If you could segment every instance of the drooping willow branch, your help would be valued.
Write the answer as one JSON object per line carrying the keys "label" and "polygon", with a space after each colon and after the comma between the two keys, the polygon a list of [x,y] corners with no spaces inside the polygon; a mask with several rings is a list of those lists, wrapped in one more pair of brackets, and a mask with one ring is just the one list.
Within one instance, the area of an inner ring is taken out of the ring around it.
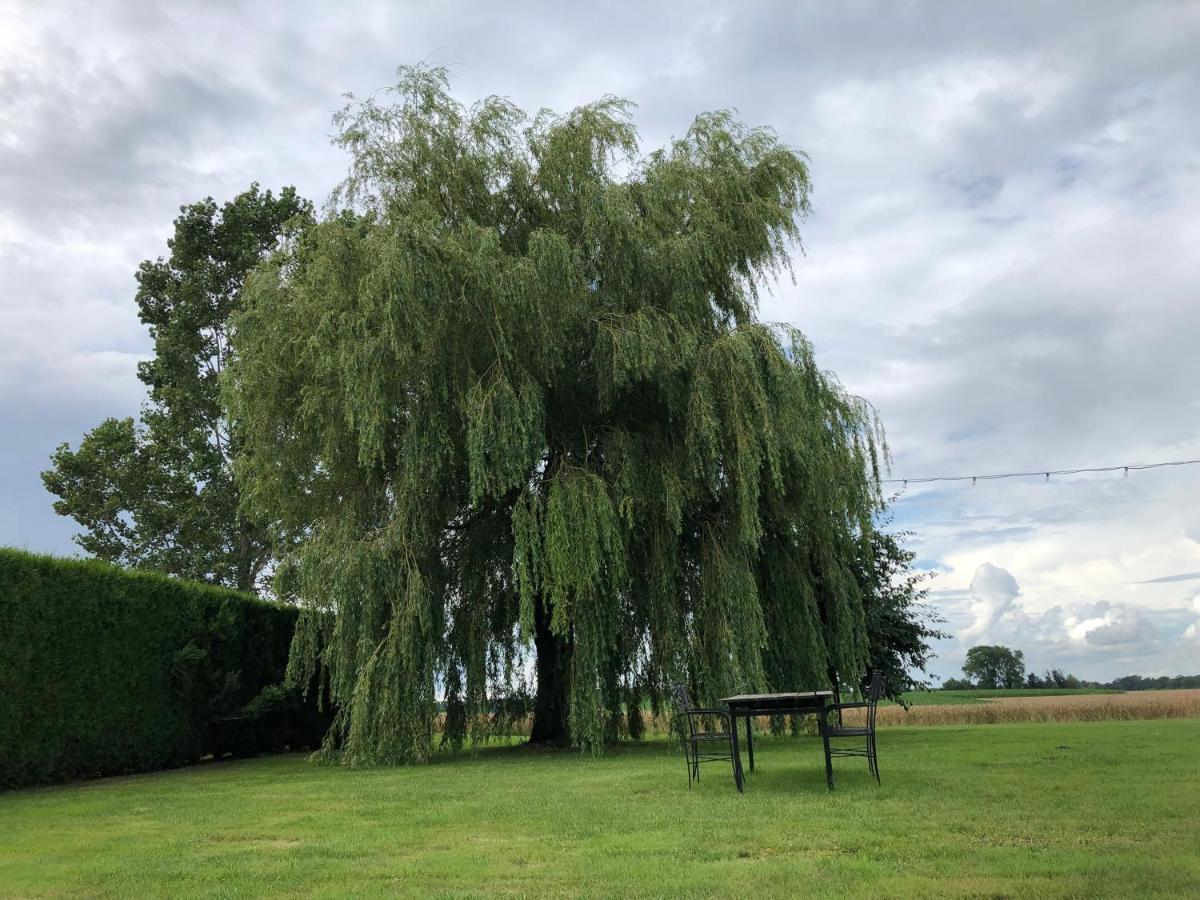
{"label": "drooping willow branch", "polygon": [[431,752],[435,699],[441,693],[457,712],[447,726],[462,732],[488,708],[490,694],[522,677],[522,660],[536,642],[566,667],[546,689],[565,692],[563,731],[577,746],[600,749],[620,717],[676,679],[689,679],[701,697],[742,689],[824,683],[833,669],[852,677],[865,667],[868,637],[854,564],[867,546],[884,443],[871,409],[819,369],[802,334],[756,320],[758,285],[784,271],[810,195],[806,160],[766,130],[746,128],[726,112],[699,116],[684,136],[640,159],[628,103],[610,97],[562,116],[543,112],[533,119],[497,97],[466,108],[451,97],[443,70],[406,68],[390,98],[352,102],[336,121],[352,162],[336,208],[255,275],[233,335],[236,349],[225,392],[246,433],[238,470],[249,506],[295,548],[279,573],[305,607],[291,662],[298,680],[320,675],[340,711],[327,748],[352,763],[421,760]]}

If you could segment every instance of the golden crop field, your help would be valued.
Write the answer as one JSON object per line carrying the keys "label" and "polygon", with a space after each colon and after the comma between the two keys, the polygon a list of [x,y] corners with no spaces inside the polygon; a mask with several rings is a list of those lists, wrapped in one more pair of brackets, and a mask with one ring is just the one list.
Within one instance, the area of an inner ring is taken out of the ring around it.
{"label": "golden crop field", "polygon": [[[968,704],[913,706],[906,710],[898,706],[879,707],[876,723],[881,727],[896,726],[1015,723],[1059,721],[1063,722],[1190,718],[1200,718],[1200,689],[1161,690],[1109,694],[1082,694],[1059,696],[996,698]],[[847,723],[862,721],[862,711],[848,711],[845,718]]]}
{"label": "golden crop field", "polygon": [[[881,705],[877,712],[877,723],[880,728],[945,725],[977,725],[1013,723],[1108,721],[1200,718],[1200,689],[1171,690],[988,698],[963,703],[960,695],[955,702],[942,704],[926,702],[906,708],[896,705]],[[651,734],[666,733],[670,727],[670,715],[652,716],[648,712],[645,716],[646,731]],[[503,733],[515,737],[528,735],[531,722],[525,720],[511,723]],[[862,724],[866,712],[852,709],[844,714],[845,724]],[[770,719],[763,717],[755,720],[756,730],[761,733],[770,730]],[[435,719],[435,733],[441,733],[444,723],[444,714]],[[806,731],[816,733],[815,719],[811,719],[803,726]],[[967,692],[953,692],[957,696]]]}

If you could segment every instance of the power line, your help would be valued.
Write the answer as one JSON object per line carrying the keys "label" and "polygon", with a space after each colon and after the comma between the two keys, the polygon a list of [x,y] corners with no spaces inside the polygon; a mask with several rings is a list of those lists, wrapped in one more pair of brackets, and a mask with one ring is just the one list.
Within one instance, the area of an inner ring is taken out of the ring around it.
{"label": "power line", "polygon": [[1026,477],[1044,477],[1048,480],[1053,475],[1071,475],[1087,473],[1099,473],[1121,471],[1126,475],[1131,471],[1194,465],[1200,464],[1200,459],[1193,459],[1143,464],[1134,464],[1100,467],[1085,467],[1055,470],[1044,470],[975,475],[940,476],[913,478],[896,478],[880,479],[880,483],[901,485],[941,482],[969,481],[973,484],[979,481]]}

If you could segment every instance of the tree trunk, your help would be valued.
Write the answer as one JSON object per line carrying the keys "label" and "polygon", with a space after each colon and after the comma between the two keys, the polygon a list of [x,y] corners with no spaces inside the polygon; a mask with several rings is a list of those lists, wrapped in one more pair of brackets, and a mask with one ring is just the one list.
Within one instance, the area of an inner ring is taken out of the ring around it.
{"label": "tree trunk", "polygon": [[568,722],[570,669],[572,648],[568,640],[554,633],[550,626],[550,612],[539,597],[534,610],[537,692],[534,707],[534,719],[529,743],[559,746],[566,746],[570,743]]}
{"label": "tree trunk", "polygon": [[238,549],[236,577],[237,581],[237,588],[242,591],[255,592],[255,578],[252,563],[252,555],[250,543],[250,524],[245,518],[238,516]]}

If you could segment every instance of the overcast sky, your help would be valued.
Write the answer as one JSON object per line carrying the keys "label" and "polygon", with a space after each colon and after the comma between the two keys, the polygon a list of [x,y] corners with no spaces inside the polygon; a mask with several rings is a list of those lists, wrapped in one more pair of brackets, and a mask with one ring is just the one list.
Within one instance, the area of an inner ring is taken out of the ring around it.
{"label": "overcast sky", "polygon": [[[763,298],[763,317],[795,323],[812,338],[822,364],[876,405],[888,430],[898,478],[1200,458],[1200,4],[1194,3],[644,3],[571,10],[572,4],[38,3],[0,2],[0,341],[0,544],[71,554],[74,522],[56,517],[38,476],[58,442],[72,442],[105,417],[135,415],[144,395],[134,369],[151,347],[133,302],[136,263],[163,253],[178,206],[210,195],[223,202],[256,180],[273,189],[289,183],[319,202],[344,173],[346,159],[328,144],[329,117],[347,90],[362,94],[391,82],[396,65],[422,60],[451,66],[454,90],[464,101],[501,93],[525,108],[568,108],[610,92],[631,97],[646,150],[684,131],[696,112],[727,107],[811,154],[815,196],[795,277]],[[933,671],[956,676],[966,646],[991,641],[1022,647],[1032,668],[1061,667],[1087,677],[1200,672],[1200,466],[1128,474],[907,487],[896,505],[896,525],[912,529],[921,565],[937,571],[932,599],[951,624]]]}

